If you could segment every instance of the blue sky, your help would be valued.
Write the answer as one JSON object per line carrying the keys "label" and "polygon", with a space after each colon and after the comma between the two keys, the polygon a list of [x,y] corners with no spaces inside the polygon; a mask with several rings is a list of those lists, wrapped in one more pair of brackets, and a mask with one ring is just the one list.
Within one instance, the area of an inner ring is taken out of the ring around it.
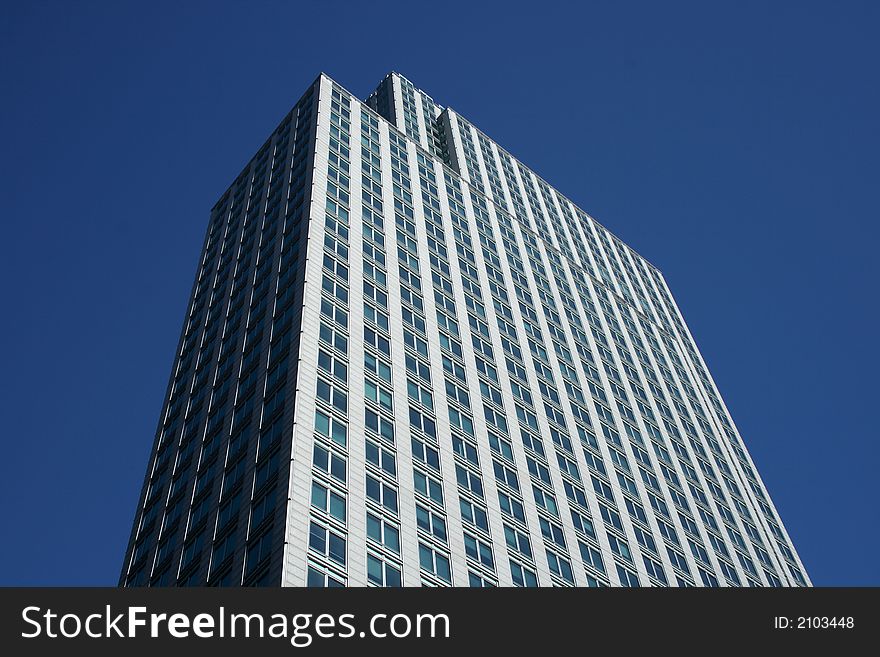
{"label": "blue sky", "polygon": [[877,473],[880,457],[877,422],[878,218],[878,5],[866,2],[612,3],[491,3],[257,2],[32,2],[6,6],[0,26],[2,254],[4,378],[0,508],[6,529],[0,545],[0,584],[116,584],[211,205],[320,70],[364,98],[389,70],[398,70],[444,105],[452,106],[662,269],[815,584],[880,584]]}

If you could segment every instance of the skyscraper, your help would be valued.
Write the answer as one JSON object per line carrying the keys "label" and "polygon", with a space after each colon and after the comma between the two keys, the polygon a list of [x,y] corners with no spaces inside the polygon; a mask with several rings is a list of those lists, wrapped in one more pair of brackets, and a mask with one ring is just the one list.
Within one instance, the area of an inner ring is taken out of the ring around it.
{"label": "skyscraper", "polygon": [[454,111],[443,107],[395,72],[363,103],[324,74],[317,79],[214,206],[123,569],[121,585],[193,585],[722,586],[809,585],[808,577],[660,272],[588,215]]}

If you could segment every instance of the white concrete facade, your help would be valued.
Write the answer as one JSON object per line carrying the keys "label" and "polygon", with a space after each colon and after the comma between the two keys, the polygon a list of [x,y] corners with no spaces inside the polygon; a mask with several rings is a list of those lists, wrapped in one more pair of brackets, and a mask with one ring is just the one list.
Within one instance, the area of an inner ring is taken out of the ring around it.
{"label": "white concrete facade", "polygon": [[[385,89],[396,127],[324,75],[320,79],[316,138],[282,585],[299,586],[329,581],[350,586],[374,584],[431,585],[716,585],[723,586],[810,585],[805,571],[660,272],[452,110],[442,109],[398,74],[391,74]],[[348,322],[335,326],[348,340],[344,351],[319,337],[322,300],[345,313]],[[316,410],[347,427],[344,446],[315,432]],[[345,500],[344,518],[312,503],[315,482]],[[315,444],[345,462],[345,482],[323,472],[316,460]],[[367,440],[395,460],[393,474],[367,461]],[[326,383],[347,397],[344,409],[317,399],[318,386]],[[414,453],[413,436],[438,453],[439,469],[422,462]],[[376,435],[366,424],[369,412],[393,425],[393,441]],[[368,537],[368,512],[393,535],[384,545]],[[345,365],[343,378],[319,369],[319,350]],[[442,504],[417,490],[427,476],[442,488]],[[313,527],[334,533],[336,552],[312,537]],[[365,369],[365,358],[390,367],[390,381]],[[430,407],[413,398],[415,385],[421,382],[433,399]],[[365,328],[388,341],[388,348],[365,345]],[[416,412],[436,423],[435,432],[420,433]],[[383,502],[368,498],[368,480],[379,483]],[[343,238],[326,223],[329,215],[348,228]],[[366,398],[368,385],[383,389],[384,402]],[[426,365],[431,383],[419,376]],[[539,496],[555,501],[540,507]]]}

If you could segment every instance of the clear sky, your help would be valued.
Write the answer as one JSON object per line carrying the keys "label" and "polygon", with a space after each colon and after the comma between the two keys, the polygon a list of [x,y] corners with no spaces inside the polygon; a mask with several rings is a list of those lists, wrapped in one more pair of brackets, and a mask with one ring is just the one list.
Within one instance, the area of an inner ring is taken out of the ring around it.
{"label": "clear sky", "polygon": [[662,269],[815,584],[880,584],[878,489],[878,240],[880,6],[871,2],[651,2],[505,3],[255,2],[6,2],[0,20],[0,144],[3,385],[0,473],[0,584],[116,584],[211,206],[321,70],[364,98],[390,69],[400,71],[442,104],[453,107]]}

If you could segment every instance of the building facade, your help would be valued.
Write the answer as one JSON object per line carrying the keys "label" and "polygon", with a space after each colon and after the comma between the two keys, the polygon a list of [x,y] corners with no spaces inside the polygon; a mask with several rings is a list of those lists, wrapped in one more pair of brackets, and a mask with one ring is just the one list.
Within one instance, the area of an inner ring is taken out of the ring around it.
{"label": "building facade", "polygon": [[120,580],[123,586],[218,585],[321,586],[807,586],[807,574],[660,272],[456,112],[440,106],[402,76],[392,72],[364,103],[321,74],[214,207]]}

